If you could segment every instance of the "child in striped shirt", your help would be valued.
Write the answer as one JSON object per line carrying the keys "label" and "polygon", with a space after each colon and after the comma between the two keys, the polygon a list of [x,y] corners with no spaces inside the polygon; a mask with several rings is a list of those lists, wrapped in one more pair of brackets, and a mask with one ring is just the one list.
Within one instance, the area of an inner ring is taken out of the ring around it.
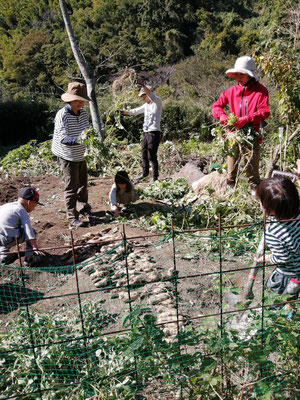
{"label": "child in striped shirt", "polygon": [[[300,288],[300,212],[299,207],[300,203],[299,198],[299,194],[295,185],[292,181],[287,178],[279,177],[274,177],[263,180],[258,186],[256,192],[256,197],[260,200],[261,206],[268,216],[265,235],[266,244],[271,252],[270,256],[265,255],[265,262],[269,262],[276,265],[276,267],[267,281],[266,284],[274,293],[292,295],[294,300],[299,296]],[[299,219],[299,220],[285,221],[291,219]],[[257,261],[262,262],[262,256]]]}

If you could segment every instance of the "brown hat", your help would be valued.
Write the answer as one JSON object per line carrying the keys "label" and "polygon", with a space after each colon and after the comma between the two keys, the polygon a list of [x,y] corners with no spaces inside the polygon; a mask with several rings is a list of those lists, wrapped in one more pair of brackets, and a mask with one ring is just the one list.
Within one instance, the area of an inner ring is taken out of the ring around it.
{"label": "brown hat", "polygon": [[86,101],[91,101],[91,99],[87,96],[87,92],[86,87],[83,83],[76,82],[72,82],[70,83],[69,83],[67,91],[61,97],[64,102],[70,102],[75,100]]}

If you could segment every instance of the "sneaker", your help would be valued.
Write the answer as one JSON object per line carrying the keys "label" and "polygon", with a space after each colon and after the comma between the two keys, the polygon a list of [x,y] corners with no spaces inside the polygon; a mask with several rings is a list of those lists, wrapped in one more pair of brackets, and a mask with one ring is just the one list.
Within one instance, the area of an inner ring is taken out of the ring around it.
{"label": "sneaker", "polygon": [[40,255],[34,254],[29,257],[26,257],[25,255],[24,262],[24,266],[27,267],[31,267],[37,265],[41,262],[42,259]]}
{"label": "sneaker", "polygon": [[77,228],[81,226],[82,226],[83,222],[79,220],[75,220],[77,219],[73,220],[72,220],[69,225],[69,228]]}

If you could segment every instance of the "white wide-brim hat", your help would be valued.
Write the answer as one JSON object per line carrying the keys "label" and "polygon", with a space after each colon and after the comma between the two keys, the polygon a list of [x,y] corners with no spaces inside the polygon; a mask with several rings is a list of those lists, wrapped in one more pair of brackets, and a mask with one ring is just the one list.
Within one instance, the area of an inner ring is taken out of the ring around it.
{"label": "white wide-brim hat", "polygon": [[76,82],[73,82],[69,83],[67,91],[61,96],[61,99],[65,102],[69,102],[77,100],[82,101],[91,101],[91,99],[87,96],[87,92],[86,87],[83,83]]}
{"label": "white wide-brim hat", "polygon": [[235,78],[235,74],[238,73],[246,74],[252,77],[256,80],[258,80],[258,78],[254,71],[254,68],[255,64],[253,58],[248,56],[242,56],[237,59],[233,68],[226,71],[226,75],[231,78]]}

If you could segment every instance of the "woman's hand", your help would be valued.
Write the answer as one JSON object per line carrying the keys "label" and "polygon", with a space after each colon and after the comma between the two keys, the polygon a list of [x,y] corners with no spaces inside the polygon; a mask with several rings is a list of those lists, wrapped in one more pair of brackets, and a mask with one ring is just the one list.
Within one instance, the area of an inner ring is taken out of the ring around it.
{"label": "woman's hand", "polygon": [[234,124],[234,126],[238,129],[240,129],[244,127],[249,121],[248,122],[248,118],[249,117],[246,116],[242,117],[238,118],[238,119]]}
{"label": "woman's hand", "polygon": [[223,114],[221,115],[219,120],[222,125],[227,125],[228,117],[226,114]]}

